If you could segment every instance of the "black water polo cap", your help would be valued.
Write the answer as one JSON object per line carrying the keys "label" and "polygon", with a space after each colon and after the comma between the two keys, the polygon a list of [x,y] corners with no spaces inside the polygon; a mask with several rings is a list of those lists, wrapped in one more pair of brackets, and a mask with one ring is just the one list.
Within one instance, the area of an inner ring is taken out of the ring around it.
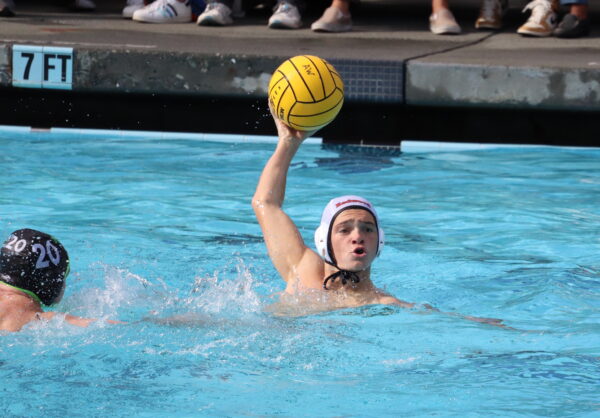
{"label": "black water polo cap", "polygon": [[69,259],[67,251],[57,239],[45,233],[30,229],[21,229],[12,233],[0,250],[0,281],[25,292],[45,305],[51,305],[60,301],[63,295],[66,284],[66,278],[69,273]]}

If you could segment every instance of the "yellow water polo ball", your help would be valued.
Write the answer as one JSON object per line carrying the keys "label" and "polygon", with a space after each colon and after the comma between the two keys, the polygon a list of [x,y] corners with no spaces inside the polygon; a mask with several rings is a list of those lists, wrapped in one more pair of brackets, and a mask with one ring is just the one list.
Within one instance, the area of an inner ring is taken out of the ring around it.
{"label": "yellow water polo ball", "polygon": [[300,130],[308,131],[322,128],[335,119],[341,109],[344,99],[344,85],[340,76],[333,66],[323,59],[315,56],[306,55],[292,57],[282,63],[276,70],[272,76],[269,85],[269,102],[277,117],[290,127]]}

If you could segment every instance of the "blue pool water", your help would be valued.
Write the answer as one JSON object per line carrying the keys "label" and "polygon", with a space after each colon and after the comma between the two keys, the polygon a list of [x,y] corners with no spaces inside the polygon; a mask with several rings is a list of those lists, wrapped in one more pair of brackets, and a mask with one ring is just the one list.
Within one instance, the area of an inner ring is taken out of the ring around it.
{"label": "blue pool water", "polygon": [[600,415],[600,149],[523,148],[411,152],[393,156],[349,148],[325,149],[319,144],[304,144],[293,163],[285,206],[309,244],[326,200],[347,192],[366,196],[378,206],[388,243],[373,269],[374,283],[405,301],[431,304],[445,312],[500,318],[516,331],[485,325],[440,313],[377,306],[300,316],[274,315],[269,308],[284,285],[270,263],[249,203],[259,175],[274,146],[269,143],[224,143],[179,139],[173,140],[4,135],[0,137],[0,236],[5,237],[16,228],[31,227],[55,234],[71,253],[72,271],[64,299],[54,310],[83,316],[127,320],[127,325],[96,324],[81,330],[57,319],[45,326],[31,325],[19,333],[0,335],[0,413],[4,416],[315,416],[482,416],[592,417]]}

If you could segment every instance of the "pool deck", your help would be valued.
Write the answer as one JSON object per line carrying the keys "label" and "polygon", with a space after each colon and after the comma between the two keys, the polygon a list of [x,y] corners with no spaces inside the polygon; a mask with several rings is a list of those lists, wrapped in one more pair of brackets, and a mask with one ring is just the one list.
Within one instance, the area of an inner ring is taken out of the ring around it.
{"label": "pool deck", "polygon": [[195,24],[143,24],[120,18],[120,12],[125,0],[97,0],[98,10],[92,13],[73,13],[51,2],[17,1],[17,17],[0,19],[0,92],[23,90],[12,87],[12,45],[72,47],[74,51],[72,92],[126,95],[137,94],[264,99],[270,74],[283,59],[297,54],[313,54],[331,60],[345,80],[347,102],[414,106],[419,107],[570,111],[593,113],[600,111],[600,15],[595,4],[591,4],[593,25],[591,37],[572,40],[522,37],[514,32],[527,16],[520,13],[526,1],[513,2],[505,18],[505,28],[499,32],[477,32],[472,26],[478,13],[479,0],[452,0],[453,10],[464,32],[456,36],[435,36],[428,31],[429,2],[422,0],[363,0],[361,7],[354,11],[354,31],[340,34],[313,33],[307,26],[319,16],[313,12],[306,16],[304,29],[296,30],[273,30],[266,27],[268,10],[252,10],[228,28],[200,27]]}

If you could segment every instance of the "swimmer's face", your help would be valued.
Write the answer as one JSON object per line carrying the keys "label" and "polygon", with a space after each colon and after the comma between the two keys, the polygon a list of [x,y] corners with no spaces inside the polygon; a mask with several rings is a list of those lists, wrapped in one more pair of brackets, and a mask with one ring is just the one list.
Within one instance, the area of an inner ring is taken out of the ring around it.
{"label": "swimmer's face", "polygon": [[336,218],[332,228],[331,237],[331,243],[335,258],[338,266],[342,269],[353,271],[362,271],[368,269],[376,256],[378,243],[378,232],[374,217],[370,212],[360,209],[348,209],[339,214]]}

